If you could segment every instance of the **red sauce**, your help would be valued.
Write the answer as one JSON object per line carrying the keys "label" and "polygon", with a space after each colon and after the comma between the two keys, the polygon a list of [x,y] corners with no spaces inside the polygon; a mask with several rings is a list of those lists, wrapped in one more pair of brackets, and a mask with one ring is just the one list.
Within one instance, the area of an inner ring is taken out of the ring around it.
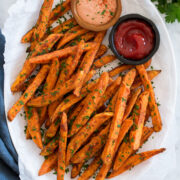
{"label": "red sauce", "polygon": [[119,54],[124,56],[124,57],[129,59],[138,60],[143,58],[147,56],[152,50],[154,46],[154,34],[151,27],[149,25],[142,21],[138,20],[128,20],[128,21],[121,23],[118,27],[115,33],[114,40],[115,46]]}

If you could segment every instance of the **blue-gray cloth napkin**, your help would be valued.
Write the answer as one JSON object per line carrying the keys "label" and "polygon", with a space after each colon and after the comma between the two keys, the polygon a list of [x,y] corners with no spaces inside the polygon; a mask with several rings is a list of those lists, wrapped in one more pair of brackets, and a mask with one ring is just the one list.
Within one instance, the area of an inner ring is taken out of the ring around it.
{"label": "blue-gray cloth napkin", "polygon": [[15,150],[10,137],[6,121],[4,106],[4,95],[3,97],[4,91],[4,71],[3,67],[4,61],[3,52],[4,54],[5,39],[3,35],[1,33],[1,29],[0,32],[0,180],[19,180],[18,160],[18,156]]}

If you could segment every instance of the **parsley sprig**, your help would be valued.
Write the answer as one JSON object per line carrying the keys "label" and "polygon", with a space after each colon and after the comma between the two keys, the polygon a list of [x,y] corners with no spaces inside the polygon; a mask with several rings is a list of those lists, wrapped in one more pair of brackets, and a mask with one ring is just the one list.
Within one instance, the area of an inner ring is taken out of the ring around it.
{"label": "parsley sprig", "polygon": [[154,1],[159,11],[163,14],[165,14],[165,18],[166,22],[171,23],[175,22],[177,20],[179,23],[180,21],[180,0],[151,0],[153,3]]}

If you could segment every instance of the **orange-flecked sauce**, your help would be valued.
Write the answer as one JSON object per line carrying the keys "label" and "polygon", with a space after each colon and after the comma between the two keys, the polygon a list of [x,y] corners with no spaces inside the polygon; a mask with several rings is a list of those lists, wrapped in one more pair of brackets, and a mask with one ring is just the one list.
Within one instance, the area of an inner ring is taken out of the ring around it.
{"label": "orange-flecked sauce", "polygon": [[111,20],[111,19],[114,15],[116,11],[117,5],[117,4],[116,0],[78,0],[77,3],[77,10],[78,14],[82,19],[88,23],[95,25],[100,25],[105,24]]}

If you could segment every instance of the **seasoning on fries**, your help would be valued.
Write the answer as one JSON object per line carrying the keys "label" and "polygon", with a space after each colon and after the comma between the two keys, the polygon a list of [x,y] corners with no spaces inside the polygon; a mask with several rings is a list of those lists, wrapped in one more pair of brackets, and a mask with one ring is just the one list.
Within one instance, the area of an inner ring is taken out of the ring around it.
{"label": "seasoning on fries", "polygon": [[[57,50],[47,54],[37,56],[30,58],[29,57],[29,62],[33,64],[45,64],[50,62],[48,61],[50,61],[54,60],[52,59],[57,57],[59,58],[68,57],[66,56],[71,55],[75,53],[77,49],[77,46],[72,46],[74,47],[69,47],[59,50]],[[84,46],[83,50],[86,51],[87,51],[95,47],[96,45],[95,41],[90,43],[85,43]]]}
{"label": "seasoning on fries", "polygon": [[63,180],[64,178],[65,170],[66,166],[65,164],[66,158],[66,154],[67,138],[68,129],[67,124],[67,117],[66,113],[63,112],[62,115],[60,126],[60,131],[59,135],[60,133],[58,152],[58,162],[57,175],[57,179],[59,180]]}
{"label": "seasoning on fries", "polygon": [[110,129],[110,131],[109,136],[102,154],[101,157],[104,163],[106,164],[110,164],[112,160],[112,158],[115,152],[115,148],[114,148],[116,144],[118,136],[121,126],[126,106],[128,95],[129,97],[130,92],[130,88],[134,80],[136,74],[136,70],[134,68],[127,73],[123,79],[119,89],[118,92],[117,99],[115,105],[115,112]]}
{"label": "seasoning on fries", "polygon": [[158,107],[156,103],[154,91],[150,80],[149,81],[148,75],[145,69],[144,65],[137,65],[136,68],[138,71],[142,82],[145,89],[145,90],[149,91],[149,105],[151,113],[152,121],[154,128],[154,130],[158,132],[159,131],[162,129],[162,122]]}
{"label": "seasoning on fries", "polygon": [[[54,22],[60,18],[64,17],[64,14],[70,10],[70,0],[63,1],[52,9],[53,0],[44,0],[37,22],[22,38],[20,43],[30,43],[28,50],[29,54],[20,72],[11,87],[12,93],[18,92],[22,92],[22,94],[15,104],[9,110],[7,116],[11,122],[24,107],[27,121],[26,138],[32,139],[36,146],[41,149],[40,155],[46,158],[40,168],[38,175],[44,175],[55,169],[57,172],[57,180],[63,180],[68,165],[72,165],[71,177],[74,178],[78,176],[78,180],[87,180],[97,173],[96,180],[101,180],[114,177],[156,155],[166,150],[164,148],[152,150],[136,154],[139,149],[149,138],[154,131],[159,132],[163,127],[159,110],[155,98],[155,93],[151,84],[151,80],[160,74],[161,70],[146,70],[151,64],[152,58],[144,64],[138,65],[119,64],[116,68],[111,68],[109,72],[100,72],[103,68],[110,65],[115,62],[116,56],[109,54],[108,47],[102,43],[107,31],[93,32],[79,26],[74,17],[64,20],[58,25],[54,27]],[[147,127],[146,123],[151,115],[153,127]],[[89,162],[89,166],[85,169],[84,166]],[[40,131],[44,129],[44,136]]]}
{"label": "seasoning on fries", "polygon": [[42,54],[48,52],[52,49],[54,45],[59,39],[62,35],[60,34],[52,34],[45,39],[45,40],[40,43],[38,43],[33,51],[28,55],[27,59],[24,64],[21,71],[20,72],[16,78],[14,82],[11,86],[11,91],[14,92],[12,93],[21,91],[21,88],[26,79],[30,76],[37,66],[33,64],[30,63],[29,58],[35,56],[39,54]]}
{"label": "seasoning on fries", "polygon": [[8,119],[11,121],[15,118],[17,114],[24,106],[28,101],[29,100],[32,98],[35,92],[40,85],[46,77],[49,70],[49,66],[48,65],[44,65],[46,66],[43,66],[41,70],[39,72],[34,80],[30,85],[19,99],[12,107],[8,112]]}

